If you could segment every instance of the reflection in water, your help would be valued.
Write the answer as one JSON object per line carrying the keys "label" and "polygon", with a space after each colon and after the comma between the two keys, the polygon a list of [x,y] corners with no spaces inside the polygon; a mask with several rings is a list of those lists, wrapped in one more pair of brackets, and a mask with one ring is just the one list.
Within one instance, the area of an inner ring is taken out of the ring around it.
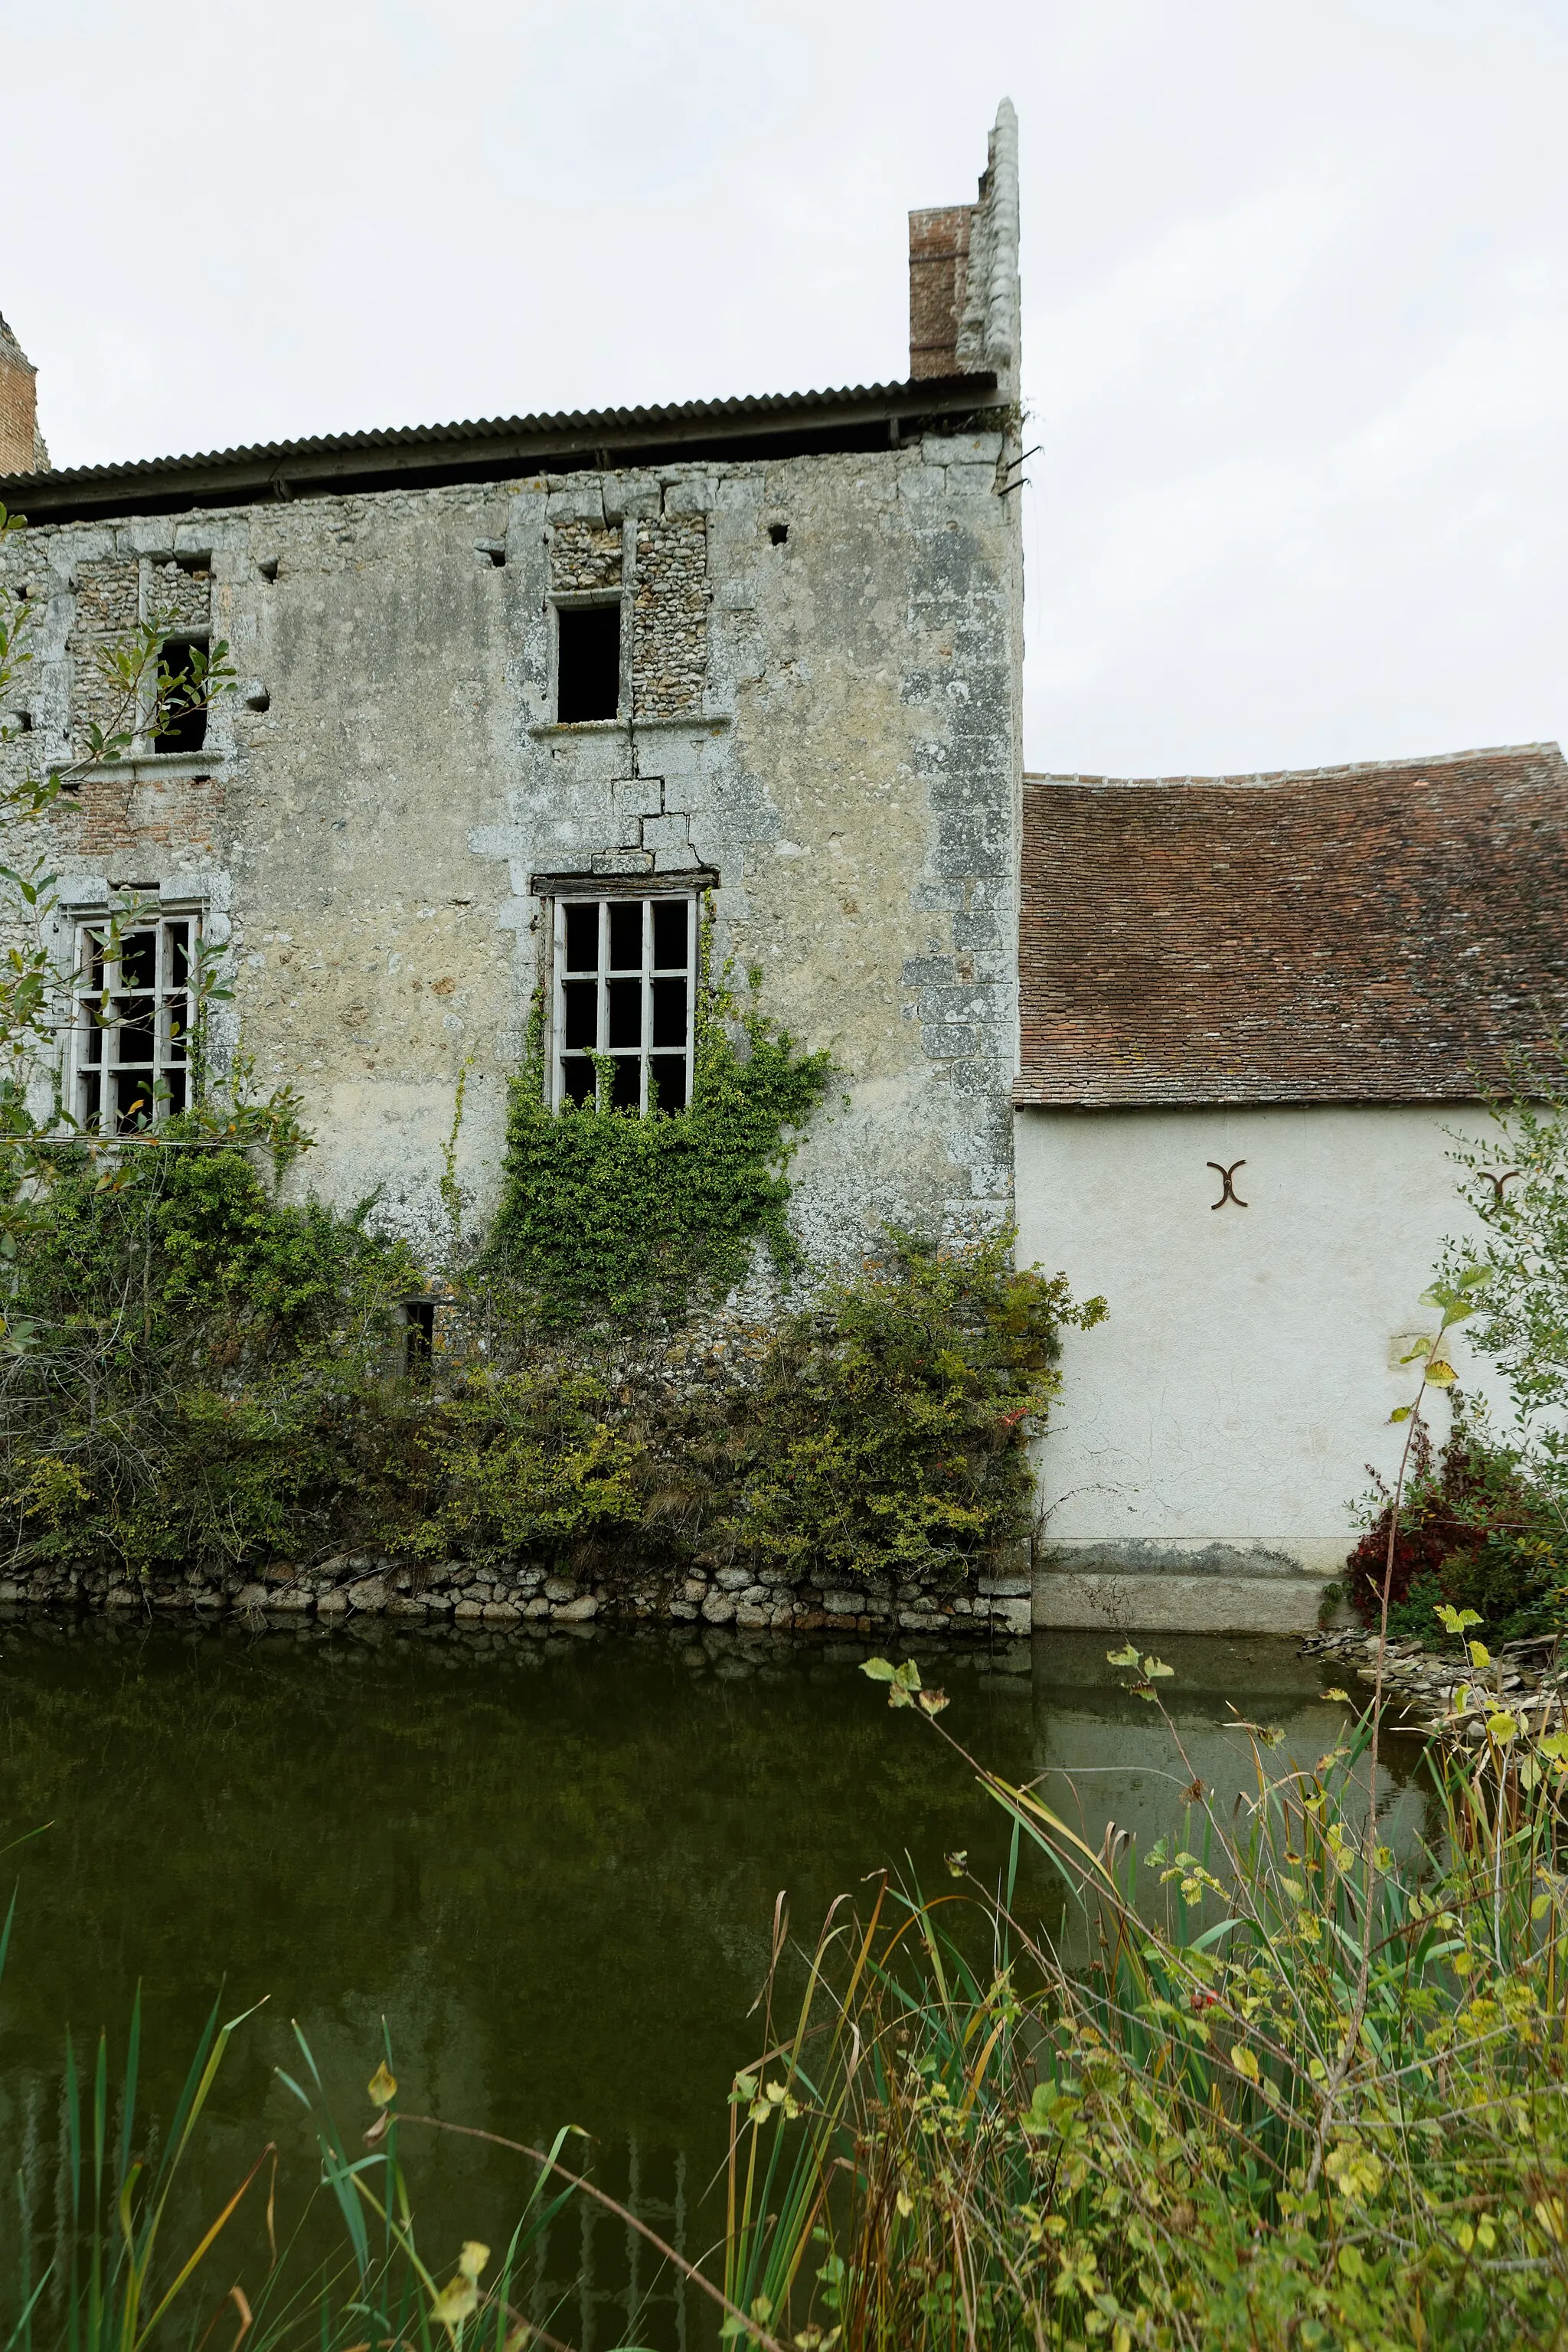
{"label": "reflection in water", "polygon": [[[829,1902],[884,1865],[941,1884],[944,1851],[962,1845],[988,1878],[1004,1866],[1007,1825],[979,1799],[963,1767],[910,1714],[893,1716],[857,1671],[864,1645],[711,1633],[468,1635],[386,1627],[264,1631],[13,1620],[0,1628],[0,1818],[9,1833],[52,1822],[17,1858],[18,1921],[0,2005],[0,2156],[26,2173],[40,2231],[59,2193],[59,2061],[68,2021],[80,2039],[107,2025],[117,2060],[137,1979],[146,2004],[145,2104],[166,2118],[184,2061],[215,1996],[230,2016],[262,2000],[220,2077],[198,2201],[210,2210],[270,2138],[279,2145],[281,2223],[314,2233],[310,2132],[273,2069],[299,2064],[288,2021],[297,2017],[346,2127],[357,2130],[385,2018],[405,2107],[538,2143],[568,2123],[588,2133],[593,2177],[695,2256],[720,2235],[730,2077],[756,2050],[752,2004],[766,1969],[774,1896],[785,1888],[798,1938],[808,1944]],[[953,1701],[943,1725],[1007,1777],[1070,1773],[1094,1837],[1110,1816],[1145,1837],[1170,1822],[1185,1768],[1166,1764],[1157,1717],[1121,1694],[1101,1639],[1050,1636],[1026,1643],[929,1658]],[[532,2315],[584,2347],[710,2339],[710,2309],[689,2310],[642,2241],[584,2206],[554,2224]],[[1333,1741],[1343,1710],[1319,1705],[1320,1670],[1286,1643],[1166,1643],[1172,1709],[1194,1769],[1218,1789],[1242,1785],[1244,1750],[1220,1729],[1227,1700],[1281,1723],[1307,1761]],[[442,2267],[468,2235],[503,2247],[532,2174],[522,2161],[476,2142],[407,2133],[421,2242]],[[1057,1900],[1041,1873],[1024,1890],[1037,1907]]]}
{"label": "reflection in water", "polygon": [[[1262,1751],[1268,1778],[1277,1780],[1295,1768],[1309,1771],[1345,1736],[1363,1701],[1359,1686],[1350,1705],[1324,1701],[1325,1662],[1300,1654],[1296,1643],[1277,1637],[1151,1635],[1145,1644],[1175,1671],[1160,1687],[1160,1708],[1124,1692],[1131,1676],[1108,1665],[1105,1637],[1076,1633],[1037,1633],[1034,1642],[1033,1768],[1040,1795],[1098,1850],[1110,1822],[1131,1833],[1142,1852],[1164,1832],[1180,1829],[1193,1782],[1201,1781],[1215,1818],[1228,1834],[1245,1835],[1247,1801],[1258,1791],[1257,1748],[1241,1725],[1246,1719],[1282,1737]],[[1437,1832],[1429,1789],[1417,1776],[1419,1745],[1410,1738],[1385,1732],[1380,1757],[1378,1801],[1381,1834],[1398,1850]],[[1069,1926],[1061,1949],[1068,1959],[1088,1956]]]}

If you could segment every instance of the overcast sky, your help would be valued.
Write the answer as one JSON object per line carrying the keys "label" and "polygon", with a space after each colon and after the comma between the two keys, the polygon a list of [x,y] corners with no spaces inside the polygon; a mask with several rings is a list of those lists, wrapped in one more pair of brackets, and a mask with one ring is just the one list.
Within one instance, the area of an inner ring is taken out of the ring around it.
{"label": "overcast sky", "polygon": [[906,210],[972,197],[998,98],[1015,99],[1022,138],[1026,396],[1029,404],[1027,762],[1037,769],[1201,773],[1430,752],[1568,733],[1568,0],[218,0],[149,13],[115,0],[0,0],[5,207],[0,236],[0,306],[40,371],[40,411],[56,464],[74,465],[377,425],[888,381],[907,372]]}

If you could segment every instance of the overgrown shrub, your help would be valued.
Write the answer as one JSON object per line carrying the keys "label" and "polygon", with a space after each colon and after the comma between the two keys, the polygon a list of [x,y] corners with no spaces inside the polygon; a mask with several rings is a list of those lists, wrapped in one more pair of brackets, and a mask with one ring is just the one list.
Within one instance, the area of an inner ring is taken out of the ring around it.
{"label": "overgrown shrub", "polygon": [[1055,1360],[1061,1324],[1098,1320],[1102,1302],[1074,1307],[1064,1279],[1011,1267],[1008,1235],[949,1251],[905,1236],[855,1279],[831,1285],[764,1337],[744,1378],[695,1350],[678,1375],[660,1344],[542,1332],[500,1276],[487,1274],[453,1309],[484,1329],[485,1350],[456,1351],[426,1380],[401,1370],[394,1308],[420,1278],[407,1249],[317,1203],[280,1204],[244,1153],[174,1140],[109,1163],[69,1155],[48,1192],[13,1215],[12,1353],[0,1358],[0,1431],[12,1562],[215,1570],[371,1547],[422,1560],[542,1561],[600,1574],[740,1564],[829,1579],[962,1575],[1027,1533],[1031,1496],[1026,1446],[1059,1384]]}
{"label": "overgrown shrub", "polygon": [[541,1003],[535,1009],[531,1050],[511,1088],[502,1200],[483,1256],[486,1269],[513,1284],[532,1319],[546,1330],[680,1317],[695,1294],[728,1291],[745,1278],[756,1240],[765,1241],[780,1271],[792,1267],[795,1255],[785,1215],[792,1138],[815,1111],[829,1082],[832,1057],[825,1052],[805,1055],[760,1011],[754,981],[749,1003],[739,1009],[723,981],[710,981],[711,920],[705,917],[695,1015],[692,1101],[681,1112],[616,1110],[607,1101],[608,1072],[601,1069],[598,1103],[551,1111],[545,1099]]}
{"label": "overgrown shrub", "polygon": [[[1449,1385],[1456,1407],[1452,1434],[1435,1464],[1425,1427],[1416,1430],[1394,1550],[1390,1631],[1430,1639],[1436,1603],[1476,1610],[1495,1639],[1559,1630],[1568,1623],[1568,1042],[1557,1040],[1554,1068],[1515,1064],[1507,1093],[1487,1098],[1492,1131],[1479,1150],[1461,1144],[1451,1155],[1465,1172],[1461,1194],[1485,1231],[1480,1244],[1449,1242],[1427,1302],[1443,1304],[1447,1326],[1463,1322],[1468,1345],[1495,1366],[1509,1387],[1514,1409],[1512,1429],[1500,1437],[1484,1412]],[[1377,1619],[1387,1558],[1393,1499],[1377,1478],[1370,1527],[1348,1560],[1350,1597],[1368,1623]],[[1453,1384],[1455,1369],[1446,1362],[1427,1375],[1440,1385]]]}
{"label": "overgrown shrub", "polygon": [[[1568,1542],[1521,1450],[1500,1443],[1455,1391],[1455,1423],[1449,1438],[1436,1456],[1425,1426],[1415,1432],[1394,1547],[1388,1625],[1391,1634],[1435,1639],[1435,1608],[1442,1602],[1476,1612],[1494,1639],[1507,1640],[1552,1630],[1559,1621],[1560,1590],[1568,1577]],[[1379,1622],[1394,1502],[1385,1486],[1376,1479],[1380,1505],[1347,1563],[1347,1594],[1364,1623]]]}
{"label": "overgrown shrub", "polygon": [[1063,1325],[1093,1326],[1106,1312],[1102,1299],[1074,1306],[1065,1276],[1013,1268],[1009,1232],[968,1247],[942,1249],[909,1234],[893,1235],[887,1258],[868,1264],[858,1280],[828,1285],[808,1308],[787,1319],[768,1349],[759,1378],[734,1414],[734,1504],[724,1528],[736,1551],[759,1564],[849,1578],[934,1571],[954,1577],[974,1558],[995,1553],[1028,1531],[1032,1486],[1024,1442],[1042,1425],[1061,1381],[1056,1367]]}
{"label": "overgrown shrub", "polygon": [[372,1234],[364,1212],[341,1216],[317,1202],[280,1203],[254,1162],[259,1146],[297,1140],[261,1116],[236,1122],[233,1139],[195,1115],[170,1125],[157,1143],[108,1156],[87,1148],[54,1154],[29,1184],[13,1187],[4,1219],[10,1292],[0,1373],[0,1434],[14,1561],[218,1567],[293,1548],[313,1521],[339,1515],[357,1482],[349,1424],[386,1370],[396,1302],[418,1277],[407,1248]]}

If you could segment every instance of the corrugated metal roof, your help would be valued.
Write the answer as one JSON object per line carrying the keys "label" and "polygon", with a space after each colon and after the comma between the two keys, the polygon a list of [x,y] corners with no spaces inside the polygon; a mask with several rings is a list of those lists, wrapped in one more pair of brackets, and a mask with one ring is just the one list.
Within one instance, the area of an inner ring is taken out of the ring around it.
{"label": "corrugated metal roof", "polygon": [[855,388],[384,429],[0,478],[0,501],[38,522],[196,505],[244,503],[259,497],[499,477],[535,470],[563,470],[573,458],[607,467],[679,454],[694,457],[737,443],[821,447],[876,446],[876,430],[914,418],[945,419],[1002,404],[994,373]]}

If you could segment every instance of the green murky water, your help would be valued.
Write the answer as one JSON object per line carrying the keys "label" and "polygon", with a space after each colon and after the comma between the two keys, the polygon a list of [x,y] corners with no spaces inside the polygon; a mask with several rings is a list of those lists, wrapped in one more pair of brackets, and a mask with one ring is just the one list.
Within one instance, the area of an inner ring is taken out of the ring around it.
{"label": "green murky water", "polygon": [[[20,1621],[0,1626],[0,1823],[48,1830],[2,1865],[19,1880],[16,1924],[0,2003],[0,2151],[47,2209],[59,2144],[58,2083],[65,2027],[121,2043],[135,1984],[144,1988],[147,2101],[164,2111],[215,1995],[226,2015],[266,2002],[239,2032],[216,2093],[200,2188],[219,2202],[269,2139],[281,2150],[279,2209],[286,2230],[314,2181],[304,2117],[273,2071],[298,2063],[288,2021],[299,2019],[341,2115],[357,2128],[386,2020],[405,2107],[536,2142],[568,2123],[592,2135],[594,2175],[692,2254],[719,2234],[729,2080],[757,2047],[750,2009],[766,1967],[775,1897],[786,1892],[794,1932],[808,1940],[830,1901],[885,1864],[938,1884],[948,1848],[999,1870],[1006,1834],[952,1755],[910,1714],[893,1716],[858,1671],[859,1645],[664,1634],[520,1636],[139,1627]],[[987,1655],[953,1650],[925,1663],[952,1695],[945,1723],[979,1757],[1012,1777],[1054,1774],[1053,1800],[1150,1835],[1173,1814],[1190,1773],[1230,1792],[1250,1769],[1227,1719],[1235,1708],[1279,1723],[1303,1760],[1331,1746],[1343,1710],[1320,1702],[1321,1671],[1286,1641],[1162,1642],[1184,1763],[1151,1711],[1122,1696],[1094,1637],[1041,1636]],[[635,2312],[641,2340],[683,2344],[707,2324],[664,2289],[646,2302],[653,2266],[616,2223],[573,2219],[550,2247],[546,2298],[583,2352],[620,2340]],[[413,2161],[421,2236],[445,2263],[464,2236],[502,2245],[530,2176],[518,2160],[472,2142],[428,2139]],[[1043,1878],[1025,1894],[1042,1911],[1056,1899]]]}

